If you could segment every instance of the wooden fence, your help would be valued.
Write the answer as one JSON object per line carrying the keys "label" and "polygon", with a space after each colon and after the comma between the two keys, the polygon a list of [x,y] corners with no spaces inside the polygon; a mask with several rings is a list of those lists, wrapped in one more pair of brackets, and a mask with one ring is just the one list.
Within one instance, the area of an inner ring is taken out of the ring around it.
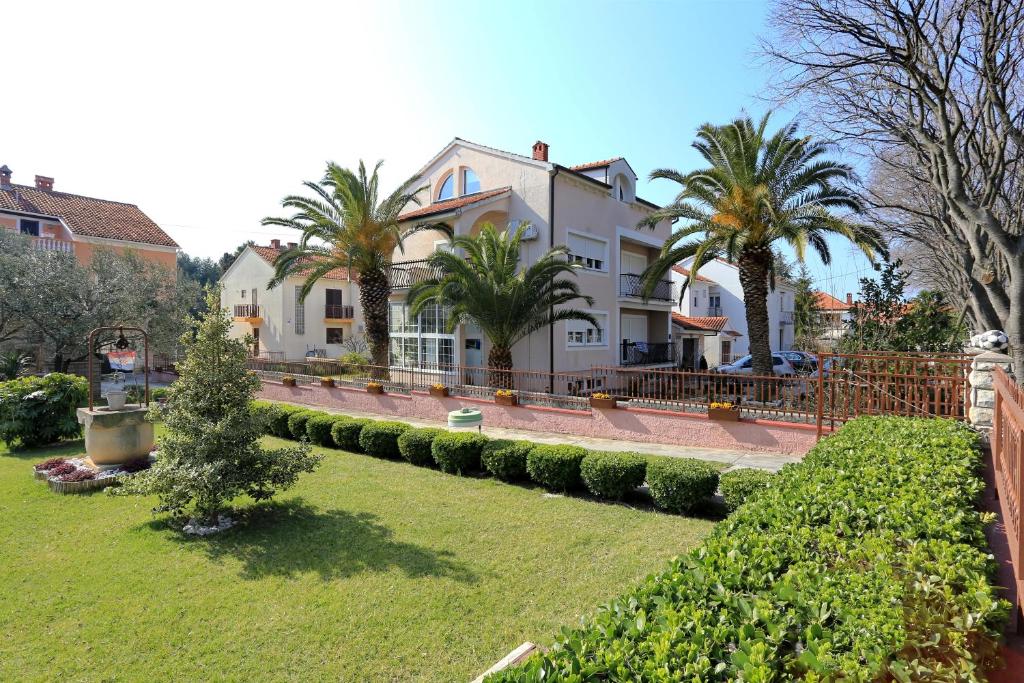
{"label": "wooden fence", "polygon": [[1024,389],[998,366],[993,373],[994,404],[993,413],[993,427],[990,439],[996,487],[1006,532],[1017,591],[1018,624],[1020,624],[1020,603],[1024,588],[1024,529],[1021,507],[1024,496]]}

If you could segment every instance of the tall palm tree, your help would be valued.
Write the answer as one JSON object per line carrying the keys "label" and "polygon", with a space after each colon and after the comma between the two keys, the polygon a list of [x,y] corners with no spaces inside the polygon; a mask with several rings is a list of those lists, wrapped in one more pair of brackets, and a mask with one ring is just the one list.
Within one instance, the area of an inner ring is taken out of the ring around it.
{"label": "tall palm tree", "polygon": [[275,262],[275,274],[268,286],[280,285],[291,275],[303,275],[305,279],[299,298],[303,302],[317,281],[336,268],[352,269],[359,287],[360,297],[373,364],[381,369],[389,366],[388,302],[391,290],[388,272],[395,250],[403,251],[404,239],[420,230],[437,230],[450,235],[450,229],[444,224],[424,223],[402,227],[397,218],[408,203],[419,204],[417,196],[424,188],[413,189],[415,178],[410,179],[380,201],[378,172],[383,162],[379,160],[370,175],[360,160],[357,174],[330,161],[324,177],[319,183],[307,181],[303,185],[315,195],[311,197],[292,195],[282,199],[282,206],[297,211],[290,217],[268,217],[263,219],[262,225],[275,225],[298,230],[303,233],[297,246],[282,252]]}
{"label": "tall palm tree", "polygon": [[[512,349],[517,342],[536,331],[563,320],[584,320],[600,330],[599,322],[589,312],[563,306],[581,299],[591,306],[594,299],[581,293],[575,280],[565,277],[574,274],[579,265],[566,262],[568,251],[566,246],[554,246],[528,267],[519,270],[520,244],[526,224],[521,224],[512,233],[508,230],[498,231],[491,223],[485,223],[477,236],[459,235],[452,240],[453,251],[437,251],[430,256],[430,264],[440,276],[416,283],[409,291],[410,313],[417,316],[427,305],[437,304],[449,308],[448,329],[449,334],[461,323],[475,323],[489,339],[491,346],[488,356],[488,383],[493,387],[512,388]],[[460,248],[464,255],[455,253]]]}
{"label": "tall palm tree", "polygon": [[774,287],[775,271],[773,247],[782,242],[792,247],[801,264],[809,244],[827,265],[832,259],[826,237],[834,233],[852,241],[869,259],[888,254],[877,229],[854,223],[836,215],[835,211],[859,213],[861,204],[846,184],[855,178],[851,167],[822,158],[829,145],[797,135],[795,122],[785,126],[769,137],[766,132],[770,114],[766,114],[757,125],[747,116],[722,126],[703,124],[693,145],[710,166],[686,174],[666,168],[653,171],[650,178],[675,180],[682,188],[672,204],[656,211],[640,222],[640,226],[652,228],[664,219],[687,221],[667,239],[659,256],[645,272],[645,288],[649,294],[671,266],[688,257],[694,257],[683,291],[691,285],[703,265],[719,256],[738,266],[743,293],[754,374],[772,374],[767,303],[768,287]]}

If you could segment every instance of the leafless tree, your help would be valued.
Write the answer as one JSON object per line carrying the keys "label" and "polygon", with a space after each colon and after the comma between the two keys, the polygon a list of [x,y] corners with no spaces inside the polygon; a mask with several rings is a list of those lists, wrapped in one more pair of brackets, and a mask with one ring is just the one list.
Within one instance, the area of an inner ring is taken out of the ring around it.
{"label": "leafless tree", "polygon": [[776,97],[803,97],[817,122],[867,155],[873,167],[865,198],[877,219],[904,251],[912,251],[923,276],[937,283],[966,308],[974,327],[1005,329],[1018,367],[1024,367],[1024,158],[1024,3],[1020,0],[776,0],[772,15],[773,34],[763,43],[766,53],[780,66]]}

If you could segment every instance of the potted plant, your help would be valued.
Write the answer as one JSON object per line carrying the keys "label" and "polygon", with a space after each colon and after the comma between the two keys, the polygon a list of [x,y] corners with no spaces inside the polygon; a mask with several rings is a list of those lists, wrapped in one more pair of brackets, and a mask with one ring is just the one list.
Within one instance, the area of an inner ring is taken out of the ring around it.
{"label": "potted plant", "polygon": [[378,382],[371,381],[366,384],[366,390],[368,394],[382,395],[385,393],[384,388],[382,384]]}
{"label": "potted plant", "polygon": [[449,389],[441,383],[435,383],[429,387],[429,395],[433,397],[449,397]]}
{"label": "potted plant", "polygon": [[617,401],[612,395],[602,392],[596,392],[590,395],[589,400],[590,406],[595,409],[600,409],[605,410],[617,408]]}
{"label": "potted plant", "polygon": [[739,421],[740,418],[739,407],[731,402],[713,402],[709,404],[708,415],[710,419],[724,421]]}
{"label": "potted plant", "polygon": [[518,405],[518,397],[512,390],[506,389],[498,389],[494,395],[496,405],[508,406],[510,407]]}
{"label": "potted plant", "polygon": [[297,383],[295,377],[290,375],[284,375],[281,379],[282,385],[289,387],[296,387]]}
{"label": "potted plant", "polygon": [[335,382],[334,378],[325,376],[320,378],[320,383],[322,387],[331,388],[335,387]]}

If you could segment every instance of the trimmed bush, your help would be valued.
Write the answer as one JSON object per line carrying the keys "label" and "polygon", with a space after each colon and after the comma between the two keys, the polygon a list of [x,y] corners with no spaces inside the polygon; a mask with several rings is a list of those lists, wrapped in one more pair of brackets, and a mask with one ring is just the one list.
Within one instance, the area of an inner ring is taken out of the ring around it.
{"label": "trimmed bush", "polygon": [[369,421],[362,429],[359,435],[359,445],[363,452],[373,456],[387,458],[394,458],[399,456],[397,440],[400,434],[412,428],[407,424],[395,421]]}
{"label": "trimmed bush", "polygon": [[333,443],[336,447],[346,451],[357,453],[362,452],[359,440],[361,432],[364,426],[373,421],[365,418],[355,418],[344,416],[338,416],[331,429],[331,435]]}
{"label": "trimmed bush", "polygon": [[279,405],[272,402],[264,401],[254,401],[250,404],[252,412],[257,418],[263,426],[263,434],[274,434],[273,429],[275,421],[279,416],[281,411]]}
{"label": "trimmed bush", "polygon": [[569,445],[535,445],[527,456],[527,470],[531,479],[536,483],[552,491],[567,492],[581,488],[580,470],[581,464],[588,451],[581,447]]}
{"label": "trimmed bush", "polygon": [[0,383],[0,439],[10,446],[33,448],[66,439],[79,437],[82,429],[77,420],[76,409],[88,402],[88,382],[84,377],[59,373],[51,373],[41,377],[23,377]]}
{"label": "trimmed bush", "polygon": [[732,512],[749,499],[752,495],[769,486],[774,475],[769,471],[746,468],[732,471],[722,474],[720,478],[719,487],[727,509]]}
{"label": "trimmed bush", "polygon": [[282,438],[293,438],[289,426],[289,420],[292,414],[299,412],[304,412],[308,410],[302,407],[284,404],[277,404],[277,410],[273,415],[272,420],[269,426],[269,432],[273,435]]}
{"label": "trimmed bush", "polygon": [[976,506],[984,489],[976,435],[966,426],[946,420],[859,417],[816,445],[800,464],[786,466],[767,487],[718,525],[701,546],[673,560],[665,570],[601,609],[582,627],[564,630],[551,648],[519,667],[490,676],[487,681],[625,680],[896,681],[984,680],[984,674],[995,662],[1008,607],[990,581],[993,567],[983,528],[990,517]]}
{"label": "trimmed bush", "polygon": [[404,459],[417,466],[433,466],[435,463],[432,452],[432,441],[440,434],[444,433],[444,430],[435,428],[413,428],[405,431],[398,437],[397,444],[399,452]]}
{"label": "trimmed bush", "polygon": [[339,419],[339,415],[320,413],[316,413],[306,421],[306,436],[311,442],[322,446],[333,447],[334,444],[331,431],[334,423]]}
{"label": "trimmed bush", "polygon": [[580,470],[581,478],[587,489],[597,497],[612,500],[621,500],[644,483],[648,460],[634,453],[606,452],[592,452],[588,453],[581,463]]}
{"label": "trimmed bush", "polygon": [[502,481],[515,482],[527,479],[527,457],[533,446],[532,442],[500,439],[488,441],[484,446],[481,452],[481,461],[484,468],[491,474]]}
{"label": "trimmed bush", "polygon": [[480,470],[481,451],[488,439],[481,434],[469,432],[444,432],[435,438],[431,447],[433,458],[443,472],[455,474],[466,474]]}
{"label": "trimmed bush", "polygon": [[709,502],[717,491],[719,480],[719,473],[711,464],[702,461],[682,458],[663,457],[648,459],[646,480],[655,506],[664,511],[680,514],[687,513]]}
{"label": "trimmed bush", "polygon": [[306,438],[306,424],[312,417],[323,414],[317,411],[309,410],[299,410],[290,414],[288,418],[288,425],[290,437],[296,440],[300,440]]}

